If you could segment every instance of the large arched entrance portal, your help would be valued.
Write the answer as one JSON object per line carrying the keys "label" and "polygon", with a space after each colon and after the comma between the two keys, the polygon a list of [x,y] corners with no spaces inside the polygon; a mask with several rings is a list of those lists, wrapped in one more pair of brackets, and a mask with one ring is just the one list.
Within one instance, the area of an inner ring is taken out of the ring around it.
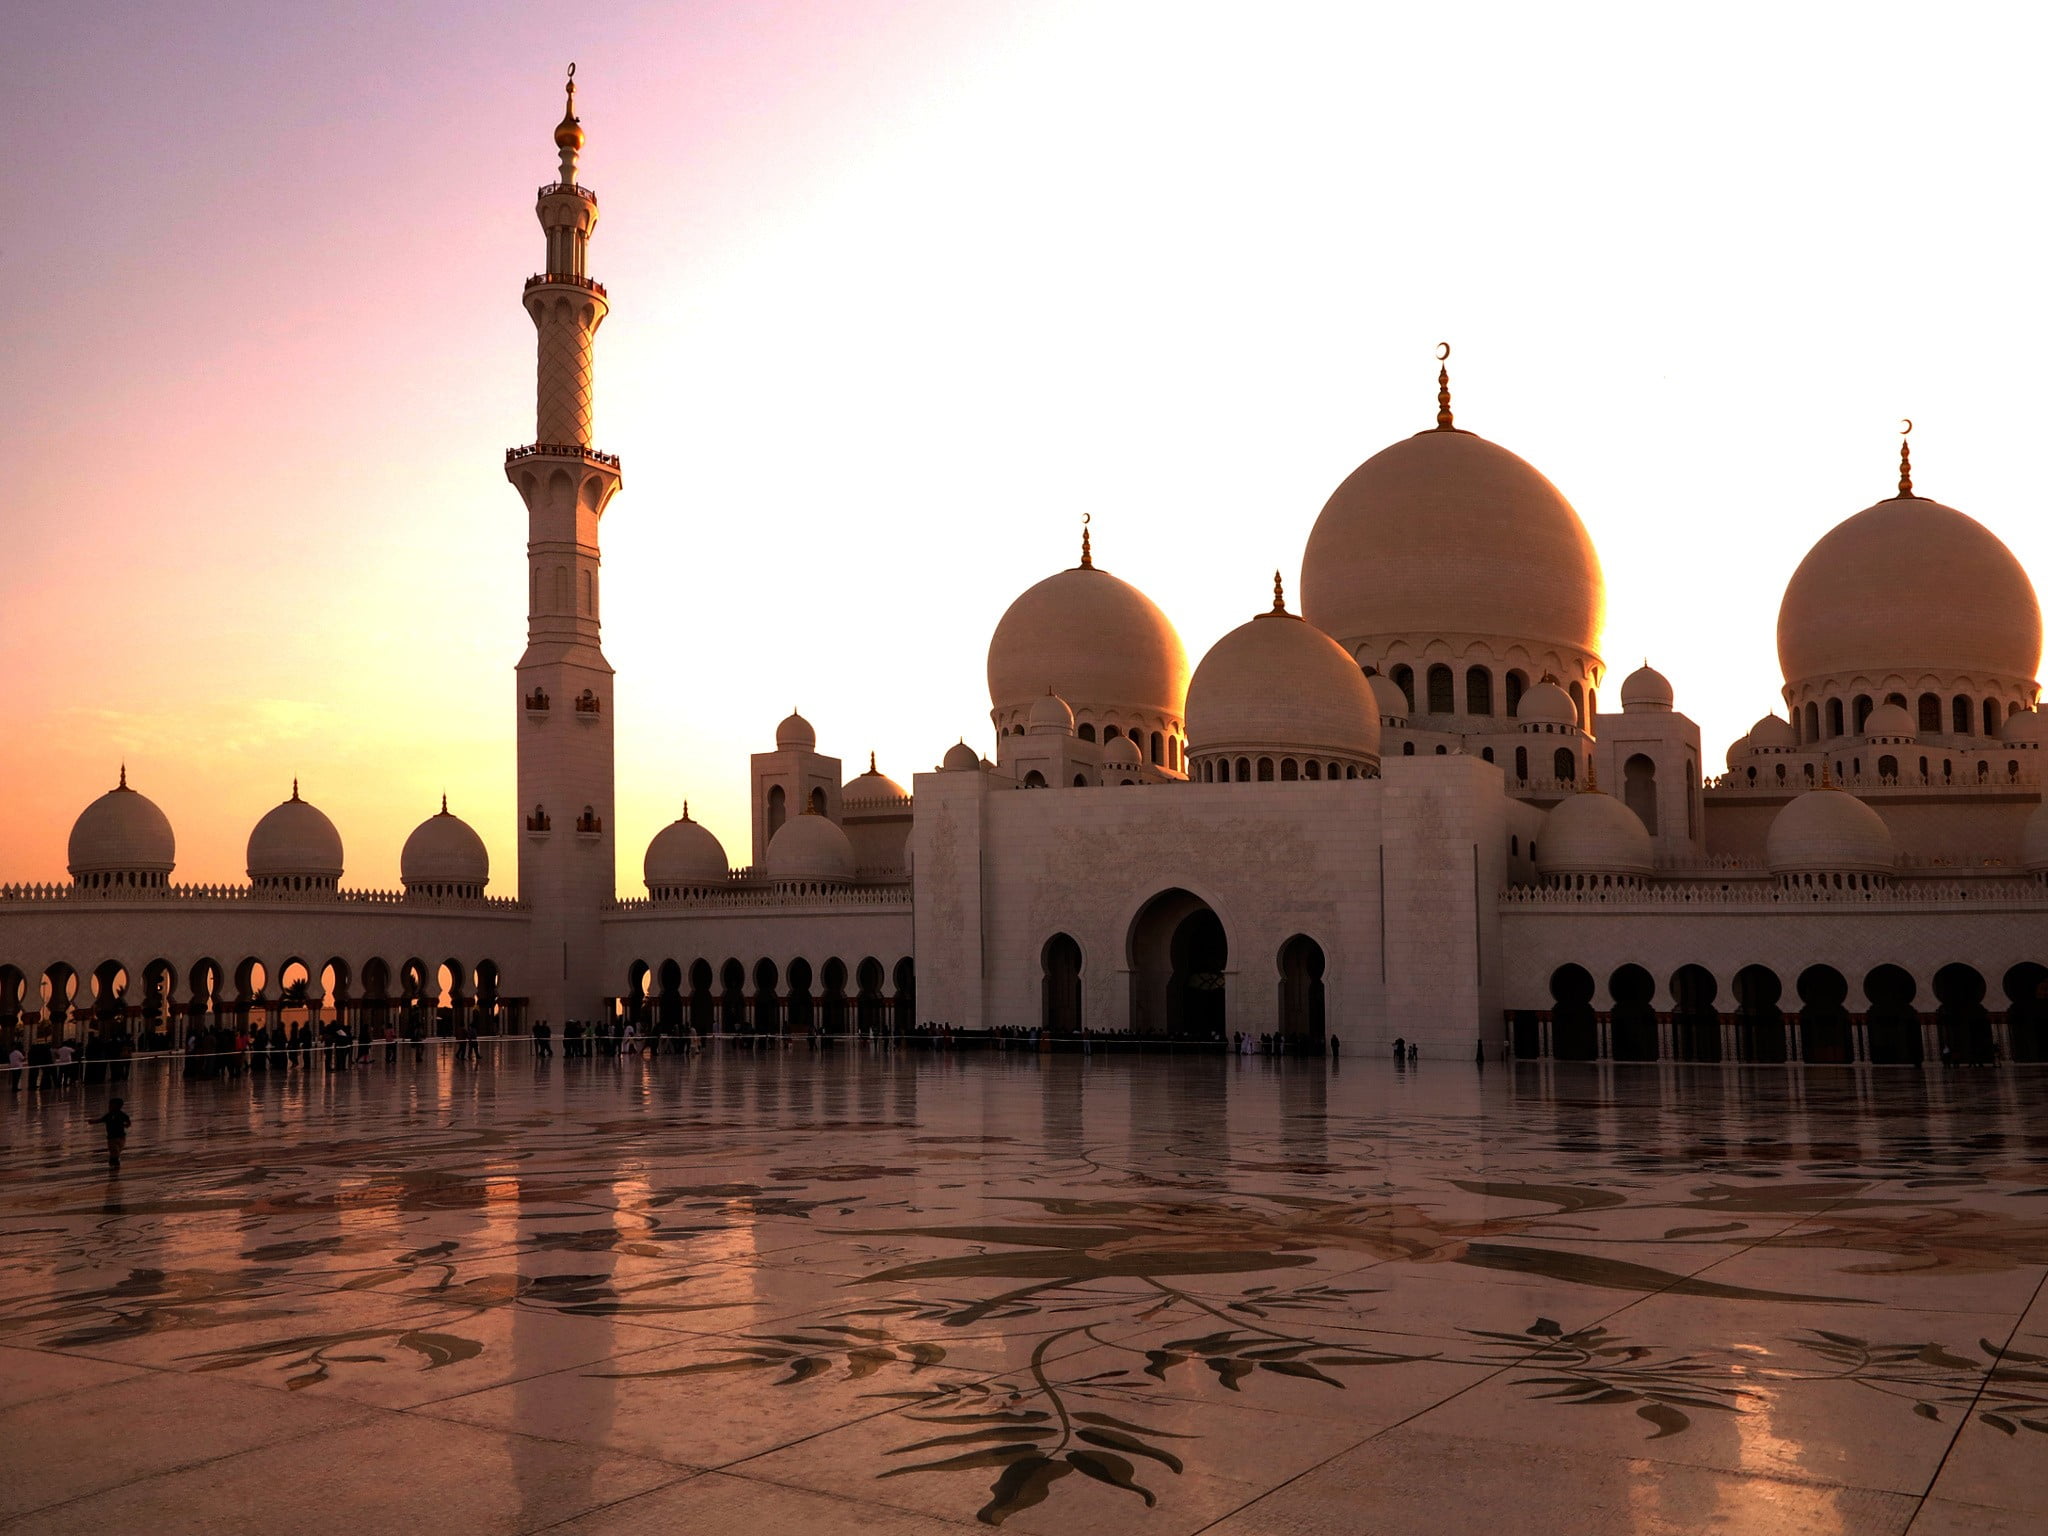
{"label": "large arched entrance portal", "polygon": [[1132,922],[1128,951],[1132,978],[1131,1026],[1134,1033],[1185,1039],[1222,1039],[1225,1021],[1225,972],[1228,966],[1228,943],[1221,921],[1204,901],[1186,890],[1172,889],[1153,898]]}

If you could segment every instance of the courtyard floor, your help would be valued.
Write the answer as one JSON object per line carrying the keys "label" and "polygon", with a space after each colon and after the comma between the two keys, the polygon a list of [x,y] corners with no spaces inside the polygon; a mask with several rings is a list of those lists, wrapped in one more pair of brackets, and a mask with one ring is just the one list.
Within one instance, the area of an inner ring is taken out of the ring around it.
{"label": "courtyard floor", "polygon": [[146,1070],[124,1089],[136,1121],[122,1174],[109,1177],[94,1126],[105,1088],[34,1103],[0,1093],[0,1529],[42,1532],[823,1532],[1264,1533],[2041,1532],[2048,1513],[2048,1076],[2018,1071],[1465,1065],[879,1051],[849,1047],[605,1062],[412,1063],[217,1085]]}

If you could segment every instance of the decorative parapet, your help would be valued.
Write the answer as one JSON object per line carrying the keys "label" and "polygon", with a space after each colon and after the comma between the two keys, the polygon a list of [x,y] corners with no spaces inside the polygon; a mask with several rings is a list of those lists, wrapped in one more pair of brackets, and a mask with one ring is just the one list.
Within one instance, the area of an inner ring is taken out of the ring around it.
{"label": "decorative parapet", "polygon": [[[1920,794],[1932,790],[1947,796],[2010,796],[2015,789],[2039,789],[2042,779],[2031,760],[2021,759],[2025,766],[2015,775],[1996,768],[1982,778],[1974,776],[1941,777],[1915,774],[1885,775],[1870,774],[1828,775],[1833,786],[1861,794],[1896,790]],[[1818,786],[1797,767],[1783,780],[1760,773],[1752,783],[1741,770],[1705,778],[1703,790],[1717,798],[1779,798]],[[1996,748],[1954,749],[1993,757],[2004,749]]]}
{"label": "decorative parapet", "polygon": [[1645,910],[1707,907],[1773,909],[1798,906],[1914,908],[1927,910],[1994,907],[2048,910],[2048,884],[2036,879],[1996,876],[1971,879],[1911,879],[1867,886],[1787,885],[1770,880],[1700,881],[1656,881],[1571,888],[1540,886],[1512,886],[1498,893],[1502,909],[1584,908],[1591,906]]}
{"label": "decorative parapet", "polygon": [[873,814],[880,813],[909,815],[912,811],[914,797],[909,795],[895,796],[885,795],[865,796],[843,796],[841,804],[842,816],[854,812]]}
{"label": "decorative parapet", "polygon": [[621,468],[621,456],[601,452],[587,445],[545,443],[538,442],[506,449],[504,462],[508,465],[534,458],[574,458],[596,463],[614,469]]}
{"label": "decorative parapet", "polygon": [[524,284],[524,290],[529,291],[538,286],[569,286],[590,292],[601,298],[608,297],[604,284],[593,279],[562,273],[543,273],[530,276]]}
{"label": "decorative parapet", "polygon": [[910,896],[907,884],[879,887],[830,887],[812,884],[801,894],[778,889],[769,883],[749,881],[720,889],[702,888],[696,894],[658,901],[647,898],[620,898],[606,905],[604,911],[617,914],[650,915],[683,911],[699,911],[899,908],[908,911]]}
{"label": "decorative parapet", "polygon": [[514,898],[484,897],[474,898],[430,897],[393,890],[361,889],[315,892],[262,889],[247,885],[180,884],[156,888],[119,887],[103,889],[84,888],[65,883],[0,885],[0,903],[44,904],[65,903],[96,905],[213,905],[222,904],[303,907],[352,906],[459,908],[504,913],[525,913],[528,905]]}
{"label": "decorative parapet", "polygon": [[594,191],[574,182],[557,181],[542,186],[537,190],[536,198],[545,198],[552,195],[566,193],[574,195],[594,205],[598,199]]}

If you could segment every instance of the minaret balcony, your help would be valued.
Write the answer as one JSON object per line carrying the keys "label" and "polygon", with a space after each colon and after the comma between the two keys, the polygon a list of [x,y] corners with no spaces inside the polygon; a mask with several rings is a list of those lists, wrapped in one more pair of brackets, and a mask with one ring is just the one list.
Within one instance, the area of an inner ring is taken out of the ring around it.
{"label": "minaret balcony", "polygon": [[605,285],[593,279],[564,273],[541,273],[529,277],[525,282],[523,291],[530,291],[539,286],[566,286],[592,293],[601,298],[609,297]]}
{"label": "minaret balcony", "polygon": [[537,198],[543,198],[564,193],[573,195],[592,205],[596,205],[597,199],[594,191],[576,183],[557,181],[542,186],[538,189]]}
{"label": "minaret balcony", "polygon": [[507,466],[527,460],[541,458],[570,458],[616,470],[622,465],[619,455],[600,452],[586,445],[570,444],[534,443],[506,450],[505,459]]}

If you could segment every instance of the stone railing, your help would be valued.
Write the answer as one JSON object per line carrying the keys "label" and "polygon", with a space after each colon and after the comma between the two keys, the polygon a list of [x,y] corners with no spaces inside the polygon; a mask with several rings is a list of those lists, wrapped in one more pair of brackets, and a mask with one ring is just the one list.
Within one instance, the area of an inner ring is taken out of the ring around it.
{"label": "stone railing", "polygon": [[587,445],[575,444],[535,443],[506,449],[505,461],[508,465],[528,459],[540,457],[570,457],[588,460],[616,469],[621,466],[620,455],[600,452]]}
{"label": "stone railing", "polygon": [[291,906],[375,906],[483,910],[499,913],[525,912],[528,905],[514,898],[490,897],[468,898],[427,896],[395,890],[292,891],[223,884],[180,884],[154,888],[128,887],[84,888],[65,883],[0,884],[0,903],[78,903],[100,905],[148,904],[152,905],[247,904]]}
{"label": "stone railing", "polygon": [[557,181],[541,186],[536,193],[538,199],[561,193],[569,193],[593,204],[597,201],[595,192],[577,183]]}
{"label": "stone railing", "polygon": [[[2022,770],[2016,777],[1995,766],[1985,778],[1960,774],[1945,778],[1915,773],[1898,775],[1856,774],[1829,777],[1834,787],[1858,793],[1892,790],[1920,792],[1935,790],[1945,794],[1980,795],[2008,795],[2016,789],[2039,789],[2041,779],[2032,762],[2022,758]],[[1760,771],[1752,784],[1744,771],[1732,771],[1704,779],[1702,788],[1715,794],[1745,794],[1765,797],[1790,794],[1817,787],[1818,769],[1815,780],[1807,780],[1803,764],[1789,769],[1785,781],[1777,781],[1774,771]]]}
{"label": "stone railing", "polygon": [[675,911],[764,910],[826,907],[835,908],[907,907],[911,896],[905,882],[884,886],[857,886],[837,888],[808,888],[801,894],[784,892],[768,881],[751,881],[721,889],[707,889],[698,895],[658,901],[648,898],[619,898],[602,909],[609,913],[649,915]]}
{"label": "stone railing", "polygon": [[856,809],[866,812],[898,812],[910,814],[913,804],[913,797],[909,795],[895,796],[887,795],[846,796],[842,798],[842,815],[845,811]]}
{"label": "stone railing", "polygon": [[539,286],[569,286],[593,293],[600,297],[607,297],[607,291],[604,285],[596,280],[564,273],[543,273],[530,276],[524,284],[524,290],[528,291]]}
{"label": "stone railing", "polygon": [[1984,907],[2031,908],[2048,912],[2048,884],[2029,878],[1996,877],[1979,879],[1918,879],[1858,888],[1815,885],[1785,886],[1769,880],[1713,881],[1653,881],[1573,888],[1542,886],[1513,886],[1500,891],[1499,902],[1505,909],[1596,906],[1647,909],[1714,907],[1865,906],[1929,908]]}

